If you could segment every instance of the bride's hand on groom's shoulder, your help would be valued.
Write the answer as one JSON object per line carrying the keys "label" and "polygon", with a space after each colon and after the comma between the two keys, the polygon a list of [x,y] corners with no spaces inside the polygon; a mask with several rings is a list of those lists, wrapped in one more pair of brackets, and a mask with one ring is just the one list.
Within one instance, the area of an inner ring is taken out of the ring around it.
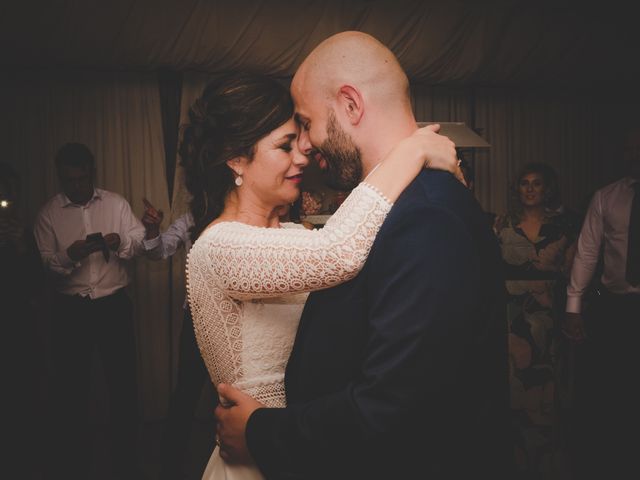
{"label": "bride's hand on groom's shoulder", "polygon": [[447,171],[453,174],[459,180],[466,185],[458,157],[455,144],[450,138],[439,133],[440,129],[440,124],[432,124],[418,129],[409,137],[402,141],[411,149],[420,152],[424,160],[424,168]]}
{"label": "bride's hand on groom's shoulder", "polygon": [[264,405],[246,394],[229,385],[219,384],[217,388],[220,403],[215,410],[215,416],[217,424],[216,442],[220,451],[220,455],[226,462],[236,464],[254,463],[247,448],[245,433],[248,420],[255,410],[265,407]]}

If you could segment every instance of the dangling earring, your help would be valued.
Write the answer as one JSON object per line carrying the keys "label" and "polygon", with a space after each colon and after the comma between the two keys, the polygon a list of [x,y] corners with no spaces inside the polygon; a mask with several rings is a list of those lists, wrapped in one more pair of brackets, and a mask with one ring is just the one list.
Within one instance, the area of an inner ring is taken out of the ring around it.
{"label": "dangling earring", "polygon": [[241,174],[238,174],[235,179],[235,185],[239,187],[243,184],[243,179]]}

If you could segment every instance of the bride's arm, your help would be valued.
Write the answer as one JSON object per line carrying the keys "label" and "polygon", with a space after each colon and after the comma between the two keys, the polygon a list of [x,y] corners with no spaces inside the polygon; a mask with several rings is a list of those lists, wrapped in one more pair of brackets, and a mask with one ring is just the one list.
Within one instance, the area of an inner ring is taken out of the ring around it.
{"label": "bride's arm", "polygon": [[[356,276],[364,263],[377,233],[394,201],[421,170],[427,161],[432,161],[434,167],[448,166],[451,172],[457,167],[454,148],[452,157],[447,160],[444,152],[453,144],[445,137],[434,138],[435,133],[424,128],[399,143],[369,177],[355,188],[323,228],[318,230],[262,228],[235,222],[222,222],[214,226],[196,242],[189,253],[187,264],[187,286],[204,281],[212,281],[233,298],[243,299],[276,296],[324,289],[346,281]],[[436,148],[440,149],[437,155],[429,156]]]}

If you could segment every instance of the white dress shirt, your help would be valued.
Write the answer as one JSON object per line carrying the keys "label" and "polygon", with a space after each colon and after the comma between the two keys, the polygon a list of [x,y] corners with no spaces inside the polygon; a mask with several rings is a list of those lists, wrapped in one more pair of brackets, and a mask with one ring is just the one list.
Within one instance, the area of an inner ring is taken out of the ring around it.
{"label": "white dress shirt", "polygon": [[587,212],[577,244],[577,250],[573,263],[570,282],[567,288],[567,312],[578,313],[582,312],[582,298],[594,274],[601,247],[604,247],[604,267],[600,282],[609,291],[616,294],[640,293],[640,286],[633,287],[625,279],[628,244],[628,232],[632,201],[635,192],[631,185],[638,180],[626,177],[598,190],[594,195]]}
{"label": "white dress shirt", "polygon": [[[186,213],[180,217],[167,228],[167,230],[154,238],[143,240],[143,246],[146,256],[154,260],[165,259],[174,255],[180,246],[184,246],[185,252],[188,253],[192,245],[189,229],[195,224],[190,213]],[[183,306],[184,310],[188,308],[188,301],[185,295]]]}
{"label": "white dress shirt", "polygon": [[190,229],[194,224],[190,213],[186,213],[178,218],[168,227],[166,231],[152,239],[144,239],[143,244],[147,257],[154,259],[165,259],[174,255],[182,245],[187,253],[191,247]]}
{"label": "white dress shirt", "polygon": [[[135,217],[129,204],[123,197],[115,193],[96,188],[92,197],[86,205],[73,204],[64,193],[59,193],[48,201],[40,211],[34,224],[34,234],[45,266],[56,274],[56,290],[62,294],[88,296],[93,299],[107,296],[124,287],[130,282],[130,259],[142,252],[142,242],[145,230],[141,222]],[[111,252],[108,263],[100,251],[93,253],[77,262],[70,259],[67,253],[68,247],[76,241],[85,239],[88,234],[99,232],[105,235],[111,233],[119,234],[121,242],[117,252]]]}

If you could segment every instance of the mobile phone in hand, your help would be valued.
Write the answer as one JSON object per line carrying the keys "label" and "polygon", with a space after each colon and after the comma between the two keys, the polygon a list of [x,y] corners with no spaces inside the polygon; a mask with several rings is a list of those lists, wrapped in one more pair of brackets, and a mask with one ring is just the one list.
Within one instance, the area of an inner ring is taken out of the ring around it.
{"label": "mobile phone in hand", "polygon": [[101,244],[104,243],[104,237],[103,237],[101,232],[96,232],[98,233],[92,233],[87,235],[85,241],[88,243],[97,243]]}
{"label": "mobile phone in hand", "polygon": [[110,253],[103,236],[101,232],[94,233],[88,234],[86,238],[86,242],[99,245],[100,247],[106,262],[109,262]]}

